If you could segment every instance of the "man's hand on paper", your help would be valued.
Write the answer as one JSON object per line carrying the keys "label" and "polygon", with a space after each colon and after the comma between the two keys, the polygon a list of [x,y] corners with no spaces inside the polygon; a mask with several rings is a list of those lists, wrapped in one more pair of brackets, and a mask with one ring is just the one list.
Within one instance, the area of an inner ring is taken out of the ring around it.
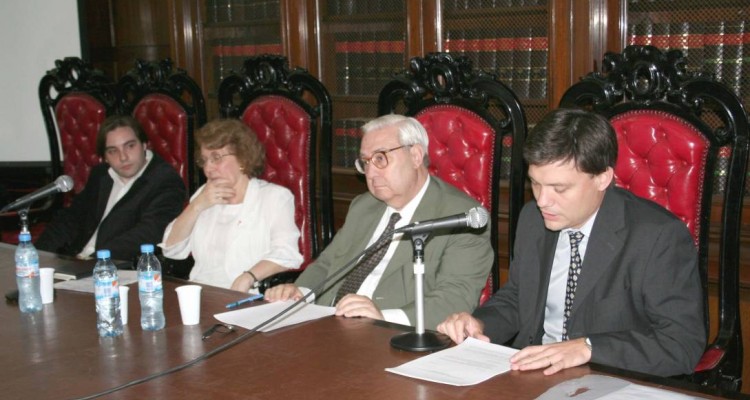
{"label": "man's hand on paper", "polygon": [[381,320],[385,319],[380,310],[373,302],[370,298],[354,294],[346,294],[336,305],[335,316],[354,317],[365,317],[373,319]]}
{"label": "man's hand on paper", "polygon": [[471,316],[469,313],[463,312],[448,316],[445,321],[444,321],[437,326],[438,331],[450,337],[455,343],[460,344],[468,337],[472,337],[486,342],[490,342],[489,338],[483,334],[484,323]]}
{"label": "man's hand on paper", "polygon": [[591,351],[585,343],[585,338],[580,338],[572,340],[536,346],[530,346],[523,349],[511,357],[511,369],[522,371],[544,368],[546,369],[542,372],[546,375],[551,375],[563,369],[569,368],[581,365],[590,361],[591,357]]}
{"label": "man's hand on paper", "polygon": [[293,284],[282,284],[267,289],[264,294],[266,300],[270,302],[284,301],[291,300],[296,301],[302,298],[303,294],[297,286]]}

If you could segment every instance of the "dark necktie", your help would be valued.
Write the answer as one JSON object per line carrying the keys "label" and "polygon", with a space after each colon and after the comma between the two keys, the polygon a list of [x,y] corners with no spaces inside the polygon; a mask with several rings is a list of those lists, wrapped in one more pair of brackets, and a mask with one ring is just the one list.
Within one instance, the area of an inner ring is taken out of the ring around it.
{"label": "dark necktie", "polygon": [[347,294],[357,292],[365,279],[382,260],[391,242],[390,239],[396,223],[401,217],[399,213],[393,213],[390,218],[389,222],[382,234],[375,243],[376,247],[373,248],[370,253],[365,255],[359,262],[353,271],[347,277],[337,293],[335,303]]}
{"label": "dark necktie", "polygon": [[585,235],[579,231],[568,231],[571,249],[571,257],[568,275],[566,290],[562,336],[563,341],[568,340],[567,327],[568,320],[570,316],[578,281],[582,266],[582,262],[579,251],[579,245]]}

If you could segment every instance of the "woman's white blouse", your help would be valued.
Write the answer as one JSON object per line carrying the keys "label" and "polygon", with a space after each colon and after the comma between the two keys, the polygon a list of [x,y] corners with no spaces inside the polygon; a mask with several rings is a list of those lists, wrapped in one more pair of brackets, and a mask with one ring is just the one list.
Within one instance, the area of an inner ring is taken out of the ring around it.
{"label": "woman's white blouse", "polygon": [[[200,214],[190,235],[184,240],[171,246],[160,245],[165,256],[174,259],[185,259],[192,253],[195,263],[190,275],[190,281],[228,288],[239,275],[262,260],[268,260],[290,269],[298,268],[303,260],[298,245],[300,234],[294,220],[294,199],[292,193],[286,188],[254,177],[248,184],[243,203],[234,205],[215,205],[205,210]],[[174,221],[165,230],[164,241],[170,234]],[[191,202],[204,189],[205,184],[191,198]]]}

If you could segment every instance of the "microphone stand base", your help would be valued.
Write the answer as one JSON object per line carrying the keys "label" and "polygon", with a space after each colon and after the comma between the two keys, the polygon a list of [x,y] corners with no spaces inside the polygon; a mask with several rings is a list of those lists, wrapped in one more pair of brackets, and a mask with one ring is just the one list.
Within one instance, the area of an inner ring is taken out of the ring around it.
{"label": "microphone stand base", "polygon": [[409,332],[392,337],[391,341],[391,346],[397,349],[414,352],[420,352],[435,351],[443,349],[450,345],[450,340],[447,336],[430,332],[419,334],[415,332]]}

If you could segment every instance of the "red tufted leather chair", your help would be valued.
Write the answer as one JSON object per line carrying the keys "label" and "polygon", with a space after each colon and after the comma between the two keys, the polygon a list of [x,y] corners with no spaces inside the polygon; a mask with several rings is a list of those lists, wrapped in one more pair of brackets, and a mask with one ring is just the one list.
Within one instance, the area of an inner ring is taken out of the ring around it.
{"label": "red tufted leather chair", "polygon": [[[748,157],[748,119],[739,99],[727,88],[710,77],[686,73],[684,58],[680,51],[663,52],[651,46],[629,46],[621,54],[607,53],[603,63],[604,73],[591,73],[567,90],[561,101],[561,106],[577,106],[589,108],[608,117],[618,136],[618,159],[615,171],[616,184],[665,207],[684,221],[694,238],[698,250],[707,314],[715,313],[718,324],[716,332],[690,379],[701,384],[739,391],[741,385],[743,352],[739,307],[739,259],[741,216]],[[718,254],[718,309],[708,309],[708,294],[709,248],[715,246]],[[721,216],[716,220],[712,219],[712,207],[719,208]],[[720,241],[712,243],[708,231],[718,235]],[[704,328],[709,331],[709,319]]]}
{"label": "red tufted leather chair", "polygon": [[[411,60],[410,70],[396,77],[381,90],[379,97],[378,112],[382,115],[401,110],[419,120],[427,130],[429,138],[430,173],[454,185],[476,200],[489,211],[491,216],[491,239],[495,255],[494,266],[479,300],[480,304],[487,300],[499,286],[498,239],[497,217],[500,212],[500,180],[506,180],[508,189],[504,211],[508,216],[508,253],[511,258],[516,225],[524,199],[525,168],[522,158],[522,150],[526,129],[525,115],[514,93],[492,76],[472,70],[471,62],[465,57],[453,58],[449,53],[432,53],[423,58],[417,57]],[[509,150],[506,177],[501,172],[502,142],[506,138]]]}
{"label": "red tufted leather chair", "polygon": [[204,99],[201,90],[192,78],[183,70],[173,69],[171,60],[167,59],[160,62],[149,62],[137,60],[134,67],[118,81],[118,87],[122,112],[133,115],[143,127],[149,138],[150,148],[178,171],[190,193],[194,193],[200,183],[201,173],[193,161],[193,132],[206,122],[206,111]]}
{"label": "red tufted leather chair", "polygon": [[238,118],[251,127],[265,147],[266,155],[266,165],[260,178],[288,188],[295,196],[295,221],[301,232],[299,246],[304,260],[300,270],[274,276],[262,283],[262,290],[275,284],[292,281],[319,253],[330,241],[333,235],[333,215],[332,210],[330,142],[332,133],[330,96],[324,86],[304,69],[289,70],[286,57],[271,55],[262,55],[246,59],[241,72],[233,74],[222,81],[219,87],[220,111],[224,117]]}
{"label": "red tufted leather chair", "polygon": [[[42,206],[31,210],[29,217],[32,237],[37,237],[44,228],[44,223],[38,223],[49,217],[50,211],[61,205],[69,205],[73,195],[81,191],[85,185],[92,167],[98,164],[100,160],[96,153],[96,136],[101,122],[110,114],[114,112],[116,105],[116,95],[114,83],[101,72],[77,57],[70,57],[55,61],[55,68],[47,72],[41,80],[38,89],[39,100],[47,134],[51,161],[51,171],[50,182],[63,174],[69,175],[74,180],[74,186],[72,191],[62,196],[53,197]],[[14,227],[2,231],[2,241],[17,244],[17,235],[16,224],[3,221],[3,226]],[[17,220],[16,213],[8,213],[7,219]],[[59,155],[62,147],[62,161]]]}

